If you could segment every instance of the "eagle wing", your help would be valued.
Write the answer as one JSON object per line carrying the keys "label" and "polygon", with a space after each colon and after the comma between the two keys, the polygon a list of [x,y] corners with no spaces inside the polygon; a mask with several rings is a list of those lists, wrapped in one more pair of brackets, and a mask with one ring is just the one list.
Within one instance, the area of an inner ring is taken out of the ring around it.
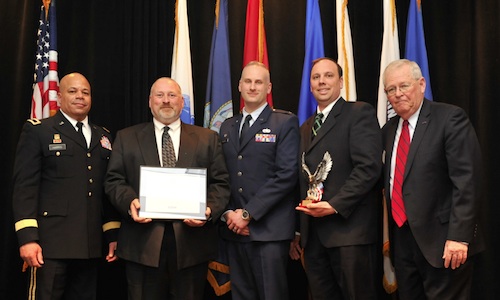
{"label": "eagle wing", "polygon": [[326,151],[321,162],[319,163],[317,168],[313,176],[315,177],[316,182],[323,182],[327,177],[332,167],[333,163],[331,156],[328,151]]}
{"label": "eagle wing", "polygon": [[310,170],[305,162],[305,152],[303,152],[302,155],[302,169],[306,174],[308,179],[311,178],[311,174]]}

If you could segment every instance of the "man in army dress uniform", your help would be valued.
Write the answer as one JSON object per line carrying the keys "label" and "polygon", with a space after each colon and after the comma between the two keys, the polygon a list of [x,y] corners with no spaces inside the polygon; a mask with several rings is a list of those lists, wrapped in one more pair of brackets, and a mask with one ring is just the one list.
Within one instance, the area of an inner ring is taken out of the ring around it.
{"label": "man in army dress uniform", "polygon": [[95,299],[98,260],[102,255],[102,232],[104,231],[109,242],[109,250],[106,259],[110,262],[115,260],[116,232],[120,225],[111,206],[105,196],[102,185],[111,151],[111,135],[107,130],[89,122],[88,113],[91,107],[91,89],[88,80],[80,73],[71,73],[62,78],[58,97],[62,108],[54,116],[43,120],[31,119],[24,125],[17,148],[14,170],[13,212],[21,257],[31,271],[28,299]]}

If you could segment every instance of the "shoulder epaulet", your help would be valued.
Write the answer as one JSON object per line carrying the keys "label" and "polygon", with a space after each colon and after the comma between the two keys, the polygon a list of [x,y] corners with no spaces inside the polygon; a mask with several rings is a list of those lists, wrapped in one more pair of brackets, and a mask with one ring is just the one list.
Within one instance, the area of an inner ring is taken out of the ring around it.
{"label": "shoulder epaulet", "polygon": [[293,113],[289,111],[278,109],[273,109],[273,112],[285,114],[292,115]]}
{"label": "shoulder epaulet", "polygon": [[32,119],[27,119],[27,123],[28,122],[35,126],[41,124],[41,121],[39,119],[35,118],[30,118]]}
{"label": "shoulder epaulet", "polygon": [[102,129],[108,133],[110,133],[110,129],[109,131],[106,127],[102,127]]}

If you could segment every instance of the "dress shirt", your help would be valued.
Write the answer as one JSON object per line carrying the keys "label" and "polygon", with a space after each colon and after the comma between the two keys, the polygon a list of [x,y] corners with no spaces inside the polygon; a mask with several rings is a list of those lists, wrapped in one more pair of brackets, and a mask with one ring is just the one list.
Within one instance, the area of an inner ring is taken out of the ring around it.
{"label": "dress shirt", "polygon": [[156,141],[157,145],[157,149],[159,157],[160,165],[162,165],[162,138],[164,127],[167,126],[170,128],[168,132],[171,138],[173,145],[175,153],[176,160],[178,160],[178,156],[180,143],[181,123],[180,118],[170,124],[166,125],[160,122],[153,118],[153,122],[154,124]]}
{"label": "dress shirt", "polygon": [[[402,129],[403,119],[404,118],[400,118],[396,132],[394,141],[393,146],[391,160],[390,183],[390,185],[391,195],[393,188],[394,172],[396,161],[397,146],[398,144]],[[408,126],[410,138],[410,144],[411,142],[413,137],[418,120],[419,115],[422,107],[423,101],[419,108],[408,120]],[[410,145],[411,148],[411,143]]]}
{"label": "dress shirt", "polygon": [[[87,143],[87,147],[90,147],[91,135],[92,135],[90,126],[89,125],[88,120],[88,116],[86,116],[84,120],[80,121],[83,125],[82,128],[83,134],[85,138]],[[78,121],[72,118],[61,110],[61,112],[64,116],[72,125],[74,127],[75,131],[79,131],[78,127],[77,125]]]}
{"label": "dress shirt", "polygon": [[239,134],[240,133],[241,135],[241,130],[245,120],[246,116],[250,114],[252,117],[250,121],[249,122],[249,129],[257,119],[262,112],[268,104],[265,102],[262,106],[255,110],[251,113],[248,113],[245,109],[245,107],[242,111],[243,116],[242,117],[242,122],[240,122]]}

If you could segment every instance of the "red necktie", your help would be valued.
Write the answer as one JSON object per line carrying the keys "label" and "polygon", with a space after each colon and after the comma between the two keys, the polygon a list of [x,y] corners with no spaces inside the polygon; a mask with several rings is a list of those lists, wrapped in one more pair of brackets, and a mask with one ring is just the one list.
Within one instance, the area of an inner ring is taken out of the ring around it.
{"label": "red necktie", "polygon": [[402,192],[402,188],[405,169],[408,154],[410,146],[410,138],[408,126],[408,121],[404,120],[397,148],[396,160],[394,172],[393,189],[391,199],[392,215],[397,225],[400,227],[405,223],[407,219],[406,212],[403,200]]}

